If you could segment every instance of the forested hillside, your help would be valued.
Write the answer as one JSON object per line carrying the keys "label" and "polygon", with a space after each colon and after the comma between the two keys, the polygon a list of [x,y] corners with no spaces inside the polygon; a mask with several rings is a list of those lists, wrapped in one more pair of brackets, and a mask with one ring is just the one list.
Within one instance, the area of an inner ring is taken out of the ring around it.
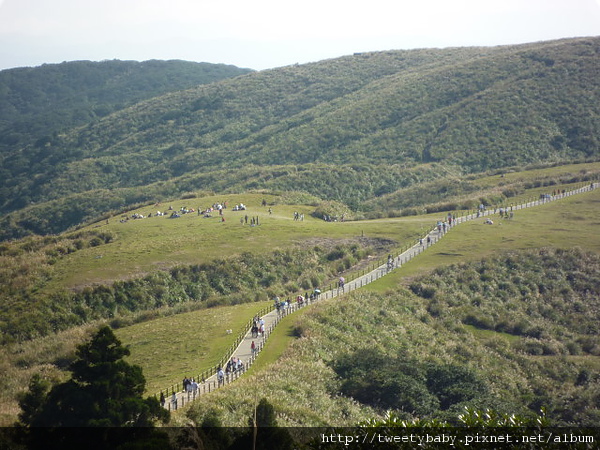
{"label": "forested hillside", "polygon": [[[467,173],[532,164],[597,158],[600,148],[599,66],[600,38],[584,38],[505,47],[398,51],[368,53],[254,73],[157,97],[105,116],[83,127],[7,155],[3,162],[2,212],[25,209],[3,219],[4,239],[31,233],[56,232],[132,203],[149,202],[197,191],[239,191],[251,189],[302,190],[316,196],[341,201],[357,211],[376,198],[414,185],[444,178],[453,180]],[[49,221],[47,211],[52,210],[55,216]]]}
{"label": "forested hillside", "polygon": [[[62,134],[71,129],[94,121],[138,102],[168,93],[210,83],[250,72],[250,70],[220,64],[198,63],[182,61],[160,61],[154,60],[142,62],[112,60],[99,62],[83,61],[68,62],[0,71],[0,156],[2,175],[0,179],[0,189],[19,184],[25,179],[45,171],[54,164],[62,162],[62,154],[53,151]],[[29,203],[27,197],[0,196],[3,210],[17,209]],[[41,158],[45,163],[41,171],[38,162]]]}
{"label": "forested hillside", "polygon": [[142,62],[113,60],[101,62],[79,61],[58,64],[46,64],[40,67],[11,69],[0,71],[0,148],[3,153],[10,153],[32,143],[36,149],[52,144],[58,132],[92,121],[137,102],[170,92],[185,89],[246,73],[250,70],[220,64],[198,63],[182,61],[160,61],[154,60]]}

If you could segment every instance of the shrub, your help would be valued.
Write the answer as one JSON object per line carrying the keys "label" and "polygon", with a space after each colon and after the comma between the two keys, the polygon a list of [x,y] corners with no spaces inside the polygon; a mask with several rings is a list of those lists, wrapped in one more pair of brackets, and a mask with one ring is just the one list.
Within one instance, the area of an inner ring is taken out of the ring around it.
{"label": "shrub", "polygon": [[104,242],[100,237],[96,236],[89,241],[89,245],[92,247],[96,247],[102,245]]}
{"label": "shrub", "polygon": [[405,355],[392,356],[364,349],[339,358],[334,364],[334,370],[343,379],[339,391],[363,403],[381,408],[400,410],[419,416],[425,416],[441,410],[445,410],[456,404],[488,395],[488,386],[467,367],[450,364],[440,364],[432,362],[421,362]]}
{"label": "shrub", "polygon": [[582,350],[581,345],[580,346],[577,342],[571,341],[570,341],[566,343],[566,347],[569,354],[572,355],[580,355],[582,354]]}
{"label": "shrub", "polygon": [[338,247],[337,248],[331,251],[326,255],[326,259],[329,261],[335,261],[341,259],[346,255],[346,251],[342,248]]}
{"label": "shrub", "polygon": [[301,289],[306,290],[307,290],[314,286],[313,285],[310,279],[304,279],[300,284]]}
{"label": "shrub", "polygon": [[520,341],[513,346],[515,350],[523,352],[530,355],[540,356],[544,354],[544,347],[542,343],[538,340],[531,339],[527,339],[523,341]]}
{"label": "shrub", "polygon": [[441,316],[444,312],[444,306],[439,302],[432,301],[427,307],[427,310],[429,314],[433,317],[437,318]]}
{"label": "shrub", "polygon": [[463,323],[474,326],[478,328],[483,329],[494,330],[494,323],[492,318],[479,314],[469,314],[463,319]]}
{"label": "shrub", "polygon": [[407,208],[402,210],[401,209],[400,215],[401,217],[414,216],[419,215],[420,213],[418,209],[414,208]]}
{"label": "shrub", "polygon": [[437,291],[435,287],[431,286],[428,286],[423,283],[413,282],[409,287],[412,292],[417,295],[423,298],[428,299],[432,299],[435,295]]}

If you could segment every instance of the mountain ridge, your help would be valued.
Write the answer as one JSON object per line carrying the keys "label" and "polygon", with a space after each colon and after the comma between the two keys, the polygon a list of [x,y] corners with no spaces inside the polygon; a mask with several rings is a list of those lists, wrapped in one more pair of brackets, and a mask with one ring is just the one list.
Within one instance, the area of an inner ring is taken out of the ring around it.
{"label": "mountain ridge", "polygon": [[[66,134],[45,149],[59,162],[48,170],[41,166],[31,179],[17,186],[24,207],[23,195],[38,204],[88,192],[106,188],[137,190],[184,177],[199,180],[185,191],[216,189],[220,185],[236,186],[236,175],[252,167],[309,167],[314,164],[335,167],[350,165],[359,171],[375,164],[381,173],[396,165],[417,171],[422,164],[440,164],[436,179],[449,169],[457,174],[533,164],[596,158],[599,151],[600,109],[594,99],[600,89],[595,73],[599,71],[600,38],[579,38],[513,46],[431,49],[364,53],[303,65],[261,71],[149,99],[113,113]],[[401,186],[370,176],[363,191],[341,193],[330,199],[350,203],[356,209],[376,194],[396,191]],[[155,200],[183,193],[182,189],[161,192],[155,191]],[[345,190],[343,175],[327,191]],[[293,178],[279,184],[283,190],[293,190]],[[217,173],[230,181],[209,180],[211,173]],[[254,189],[266,188],[267,184],[257,178]],[[5,202],[2,208],[6,213],[16,209]],[[16,189],[8,189],[4,198],[12,198]],[[307,192],[319,196],[319,185]]]}

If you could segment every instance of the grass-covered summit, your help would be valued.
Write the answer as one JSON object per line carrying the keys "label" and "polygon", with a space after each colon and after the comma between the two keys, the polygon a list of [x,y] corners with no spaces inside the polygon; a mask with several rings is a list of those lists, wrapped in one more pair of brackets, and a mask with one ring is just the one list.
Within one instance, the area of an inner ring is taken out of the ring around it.
{"label": "grass-covered summit", "polygon": [[[63,134],[39,149],[29,176],[16,179],[10,169],[5,169],[4,212],[23,207],[22,214],[4,219],[5,237],[58,231],[124,205],[153,201],[197,191],[238,192],[254,189],[301,190],[325,199],[340,201],[355,210],[367,209],[374,199],[425,182],[444,179],[453,181],[467,173],[539,163],[597,158],[600,108],[597,103],[600,39],[582,38],[515,46],[413,50],[366,53],[307,64],[262,71],[153,98],[121,110]],[[42,217],[48,209],[61,212],[52,222]],[[30,147],[18,150],[23,156],[34,150]]]}

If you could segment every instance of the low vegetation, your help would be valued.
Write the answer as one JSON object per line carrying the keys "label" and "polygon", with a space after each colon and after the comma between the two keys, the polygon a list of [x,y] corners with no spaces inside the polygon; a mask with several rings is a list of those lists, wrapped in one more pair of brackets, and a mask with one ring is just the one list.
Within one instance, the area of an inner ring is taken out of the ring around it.
{"label": "low vegetation", "polygon": [[[354,265],[369,260],[368,256],[389,253],[393,246],[415,241],[415,236],[429,228],[439,215],[364,222],[330,223],[309,218],[303,223],[293,221],[291,215],[298,206],[284,204],[286,199],[268,201],[274,210],[271,225],[262,225],[272,239],[280,239],[281,246],[291,238],[289,223],[305,236],[302,249],[291,246],[286,250],[270,251],[266,248],[258,253],[247,253],[240,247],[236,257],[215,259],[216,252],[202,263],[184,265],[178,264],[168,269],[77,290],[68,295],[99,302],[90,312],[105,311],[104,321],[122,329],[120,334],[132,350],[132,360],[153,377],[148,384],[154,392],[179,381],[181,377],[210,366],[222,356],[204,352],[188,352],[190,344],[196,349],[197,336],[204,322],[214,322],[220,332],[202,339],[215,342],[215,348],[227,349],[230,344],[222,333],[223,329],[238,328],[235,321],[220,322],[211,310],[190,312],[209,305],[230,304],[233,312],[240,302],[250,301],[259,307],[270,294],[310,290],[317,279],[321,283],[340,271],[353,270]],[[477,265],[482,256],[551,245],[569,248],[585,242],[590,250],[599,252],[594,223],[598,190],[590,193],[572,197],[540,207],[517,212],[514,219],[498,220],[493,228],[474,221],[453,230],[435,247],[367,288],[377,296],[387,297],[403,283],[417,291],[421,285],[426,293],[440,288],[427,283],[427,278],[417,280],[418,273],[463,260]],[[112,266],[129,252],[128,240],[143,247],[139,240],[158,243],[144,234],[158,226],[167,228],[151,232],[163,239],[182,232],[184,241],[198,233],[196,225],[214,226],[200,218],[191,217],[172,220],[163,217],[146,221],[142,220],[127,224],[113,223],[96,228],[92,227],[61,236],[32,238],[3,244],[2,251],[8,260],[22,262],[4,276],[8,287],[22,273],[23,288],[28,289],[32,300],[45,298],[40,294],[53,292],[57,287],[56,271],[69,274],[77,265],[82,270],[92,260],[96,273],[102,265]],[[598,369],[590,362],[593,339],[565,331],[558,332],[570,339],[542,341],[535,337],[516,333],[518,320],[511,317],[496,329],[496,321],[483,326],[472,318],[482,319],[479,309],[470,304],[453,311],[433,294],[432,299],[420,299],[419,310],[431,317],[431,321],[449,321],[448,317],[434,317],[430,312],[449,310],[459,325],[451,327],[463,330],[479,340],[505,341],[511,346],[507,353],[516,352],[530,358],[567,358],[571,361],[587,362],[582,377],[593,380]],[[4,417],[14,417],[17,411],[14,395],[25,387],[30,376],[37,372],[56,382],[64,379],[63,369],[74,359],[74,345],[89,336],[90,325],[83,325],[43,338],[3,346],[3,367]],[[157,301],[156,289],[162,290],[165,307],[131,312],[117,304],[116,295],[120,289],[132,289],[144,298]],[[318,408],[350,408],[349,421],[372,417],[381,405],[357,407],[355,403],[345,401],[343,393],[355,392],[352,386],[364,383],[357,378],[352,385],[336,388],[339,395],[336,406],[325,406],[325,396]],[[179,357],[166,372],[162,363],[169,360],[170,349],[158,346],[146,334],[164,328],[167,337],[170,330],[177,329],[180,350],[195,361]],[[414,354],[407,354],[406,359],[415,358],[415,390],[427,388],[427,375],[432,367],[451,367],[457,362],[451,359],[433,361],[432,366]],[[218,287],[194,281],[200,267],[223,280]],[[212,289],[213,294],[200,302],[189,295],[188,288],[193,285],[204,292],[202,286]],[[289,342],[291,335],[303,335],[306,326],[298,324],[287,326],[290,336],[282,336],[282,341]],[[475,383],[485,379],[486,372],[467,370],[463,376]],[[282,411],[276,401],[276,409],[293,423],[316,423],[304,418],[298,419],[290,412]],[[15,317],[42,318],[28,310],[23,302],[23,309],[14,308]],[[248,231],[252,228],[239,224],[229,227],[219,227],[220,233]],[[319,373],[324,367],[303,366],[299,371]],[[349,235],[357,236],[361,229],[376,237],[349,239]],[[384,357],[375,344],[368,352],[378,359]],[[347,370],[332,361],[327,373]],[[552,224],[546,233],[539,233],[540,223]],[[353,345],[344,345],[348,353],[341,361],[352,356]],[[409,309],[411,320],[422,317],[413,309]],[[256,313],[249,310],[240,320],[244,322]],[[501,316],[502,304],[495,304],[495,316]],[[401,296],[409,295],[416,302],[418,298],[410,289]],[[49,317],[65,310],[46,310]],[[441,402],[439,393],[435,393],[431,403]],[[330,235],[328,239],[316,237],[321,231]],[[561,292],[566,286],[553,287],[551,292]],[[287,358],[283,348],[277,348],[277,354]],[[229,293],[216,295],[220,288],[227,288]],[[26,274],[33,274],[51,271],[38,278]],[[340,417],[341,412],[332,410],[331,417]],[[534,257],[522,270],[535,265]],[[92,326],[97,315],[86,318]],[[226,234],[219,234],[219,241],[227,241]],[[578,256],[571,256],[568,260],[575,264]],[[16,336],[4,335],[5,340],[14,340]],[[383,239],[383,236],[396,236],[397,240]],[[232,277],[216,276],[222,271]],[[122,254],[110,254],[120,247]],[[455,317],[455,311],[464,311],[463,315]],[[522,254],[517,252],[514,257],[518,261]],[[273,273],[275,280],[264,278]],[[483,291],[472,295],[484,297]],[[145,259],[151,257],[144,248]],[[168,298],[176,302],[169,307]],[[447,339],[458,339],[453,335],[447,335]],[[105,255],[96,260],[92,255]],[[571,231],[575,226],[579,231],[575,234]],[[299,199],[297,194],[287,200]],[[447,412],[449,418],[456,408]],[[85,253],[86,259],[76,259]],[[541,276],[536,282],[543,285]],[[548,349],[555,349],[555,353],[548,353]],[[460,272],[469,273],[468,267]],[[193,320],[189,314],[197,314]]]}
{"label": "low vegetation", "polygon": [[427,301],[427,309],[430,315],[443,321],[450,318],[482,330],[490,330],[521,337],[519,350],[534,355],[587,355],[600,356],[600,343],[597,338],[600,333],[597,317],[600,312],[596,299],[600,298],[600,260],[596,254],[586,254],[579,250],[563,250],[543,249],[535,252],[507,254],[475,263],[450,266],[433,271],[425,280],[415,281],[409,286],[412,291]]}
{"label": "low vegetation", "polygon": [[[0,172],[0,425],[13,424],[19,413],[18,395],[31,386],[21,418],[52,417],[50,405],[36,410],[44,388],[70,386],[67,372],[80,364],[81,342],[89,340],[99,325],[112,327],[124,342],[122,355],[149,374],[148,395],[215,364],[231,346],[241,327],[276,295],[286,297],[327,285],[342,273],[349,279],[386,255],[412,245],[449,213],[459,217],[482,205],[490,211],[597,182],[600,175],[597,89],[599,38],[585,38],[517,46],[368,53],[261,72],[211,66],[207,76],[222,81],[199,85],[197,66],[179,62],[159,63],[84,62],[0,73],[0,103],[13,102],[0,113]],[[529,424],[542,419],[553,425],[593,426],[600,421],[599,261],[598,190],[494,219],[493,226],[476,219],[449,231],[440,243],[368,287],[285,318],[248,375],[175,413],[171,425],[219,425],[241,427],[257,423],[296,426],[355,426],[359,424],[461,424],[478,421],[478,411],[492,409],[499,422],[515,416]],[[68,75],[78,82],[45,89],[44,73],[52,80]],[[211,205],[228,202],[225,215],[196,213]],[[192,212],[172,219],[156,212]],[[247,205],[247,211],[231,211],[240,201]],[[287,435],[277,435],[284,448],[290,443]],[[72,89],[86,94],[67,100]],[[66,103],[45,107],[59,97]]]}
{"label": "low vegetation", "polygon": [[[355,292],[343,299],[319,305],[306,313],[297,321],[295,335],[300,336],[276,364],[194,403],[186,414],[199,424],[208,410],[218,414],[225,425],[240,426],[253,402],[253,393],[259,391],[274,405],[281,421],[288,425],[311,426],[348,426],[368,418],[383,417],[387,410],[393,410],[403,419],[435,419],[458,424],[457,418],[467,407],[477,409],[489,408],[501,414],[517,414],[534,417],[545,406],[549,422],[555,425],[593,426],[600,419],[598,382],[600,375],[595,355],[598,335],[596,321],[599,296],[589,291],[597,273],[598,255],[580,252],[543,250],[500,255],[496,258],[440,270],[430,283],[430,276],[416,280],[413,286],[446,284],[448,295],[438,294],[454,313],[442,314],[432,307],[433,300],[403,289],[377,293]],[[502,290],[491,288],[495,283],[493,279],[480,280],[482,266],[500,273],[513,270],[515,258],[525,261],[514,276],[528,277],[532,286],[545,278],[556,280],[545,294],[516,298],[512,307],[498,305],[486,310],[486,304],[505,303]],[[465,323],[466,307],[476,309],[483,316],[506,315],[506,320],[521,320],[525,329],[530,331],[541,322],[540,311],[547,311],[537,337],[527,331],[481,328]],[[463,307],[457,291],[463,289],[459,279],[471,273],[478,273],[477,286],[491,286],[485,301]],[[573,300],[561,302],[560,313],[548,314],[550,298],[557,302],[566,295]],[[564,293],[556,297],[549,295],[555,288]],[[586,305],[577,305],[577,298],[585,299]],[[574,277],[569,277],[570,272],[582,273]]]}
{"label": "low vegetation", "polygon": [[[11,281],[12,271],[5,270],[6,284],[13,287],[4,294],[6,298],[1,311],[1,319],[3,343],[27,340],[101,319],[112,319],[111,324],[118,327],[154,316],[158,313],[132,315],[131,313],[173,308],[179,312],[189,309],[195,309],[225,304],[235,304],[265,300],[278,295],[287,295],[303,290],[310,291],[332,278],[337,272],[339,261],[343,260],[348,268],[365,257],[373,250],[354,245],[338,245],[334,248],[316,247],[305,249],[278,250],[266,255],[257,255],[247,252],[232,257],[216,259],[208,263],[176,267],[163,271],[156,271],[146,276],[85,288],[77,292],[64,290],[52,293],[36,293],[36,286],[27,283],[43,277],[44,273],[38,274],[26,272]],[[14,265],[15,269],[28,268],[25,264]],[[95,235],[92,239],[101,239]]]}
{"label": "low vegetation", "polygon": [[[8,145],[0,170],[1,226],[3,240],[34,234],[57,233],[134,204],[162,201],[199,190],[223,193],[264,189],[280,191],[300,190],[320,198],[341,203],[355,213],[379,213],[371,204],[387,204],[394,211],[404,210],[401,190],[437,180],[453,194],[468,193],[473,187],[456,181],[465,175],[537,164],[598,161],[599,110],[593,94],[598,91],[598,38],[584,38],[514,46],[376,52],[252,73],[155,97],[126,107],[112,109],[101,118],[94,114],[79,127],[61,130],[36,143]],[[31,128],[46,121],[30,120]],[[434,197],[421,200],[435,203],[441,199]],[[58,120],[64,117],[57,108]],[[443,194],[435,185],[433,191]]]}

